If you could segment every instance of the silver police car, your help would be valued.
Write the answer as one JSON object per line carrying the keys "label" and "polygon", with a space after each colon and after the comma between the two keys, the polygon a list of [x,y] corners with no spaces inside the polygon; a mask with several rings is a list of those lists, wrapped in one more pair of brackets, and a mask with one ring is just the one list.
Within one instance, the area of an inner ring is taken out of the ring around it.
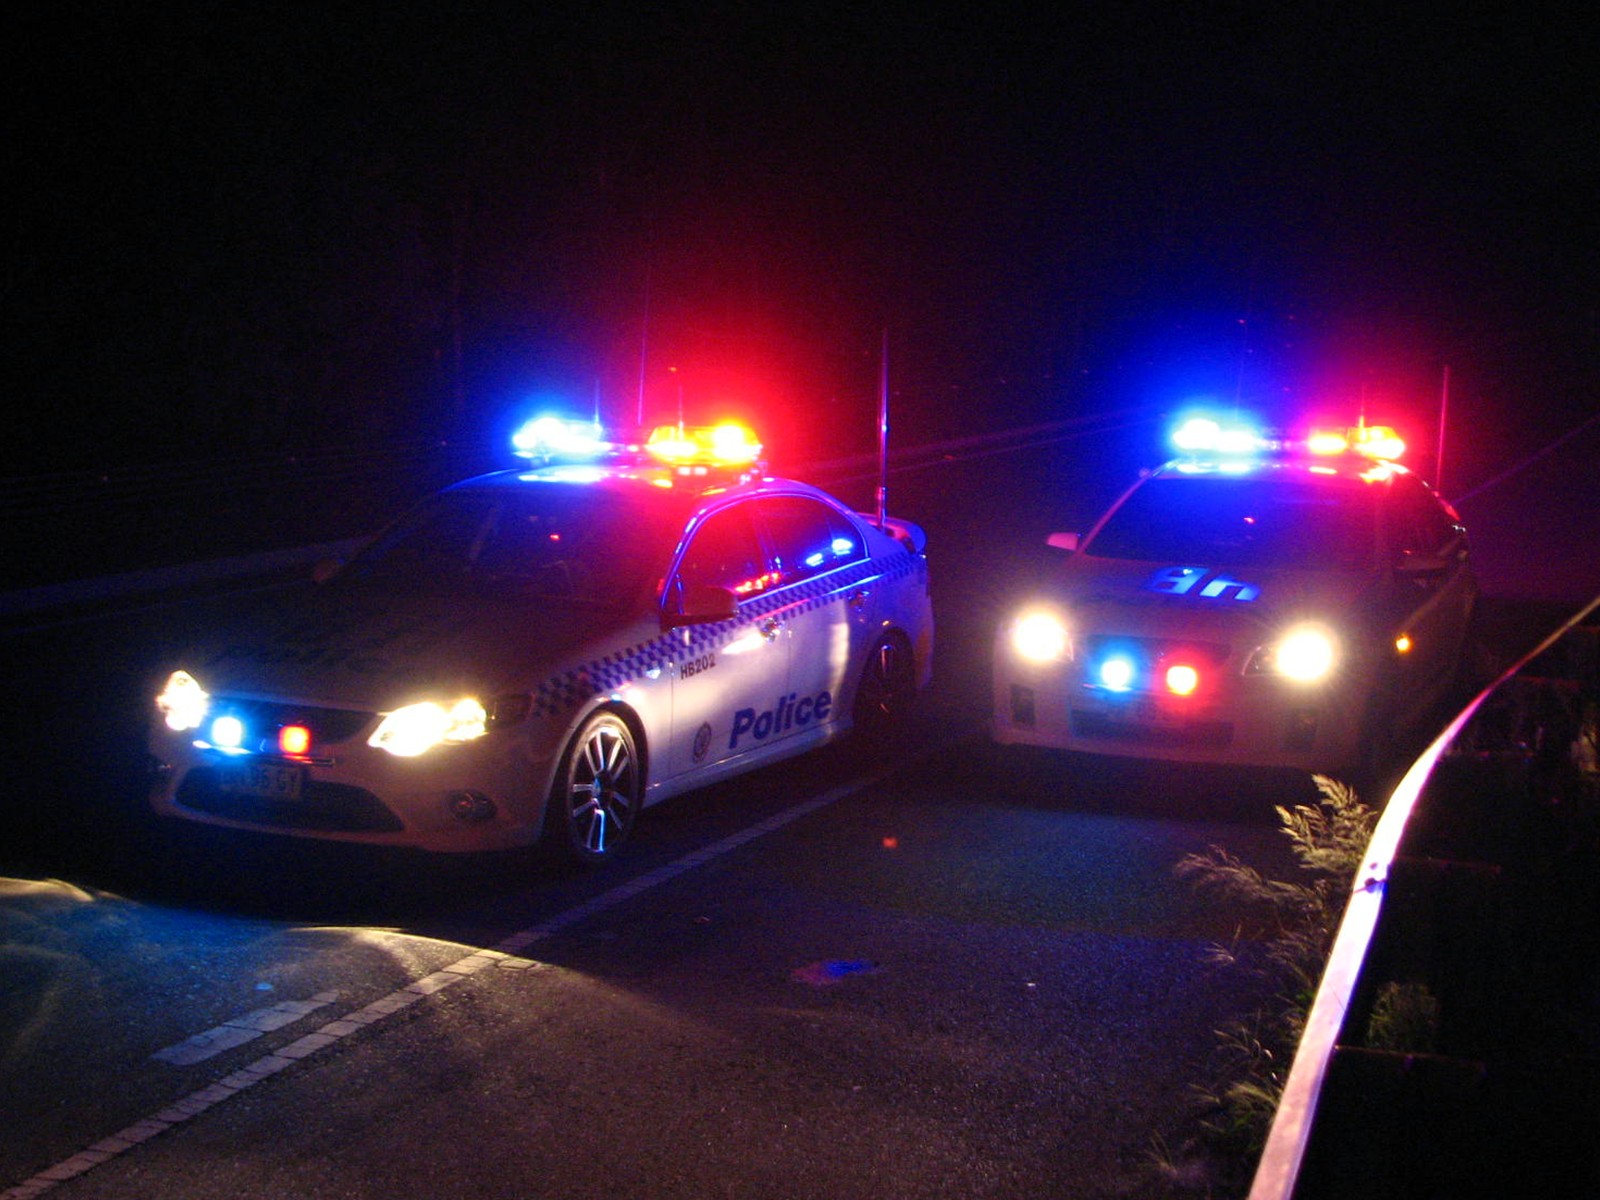
{"label": "silver police car", "polygon": [[287,594],[174,663],[156,698],[148,745],[156,765],[151,803],[160,815],[239,829],[446,851],[500,850],[549,838],[581,862],[605,861],[626,841],[643,806],[821,745],[851,730],[884,731],[930,681],[934,634],[924,532],[908,522],[863,516],[812,485],[764,475],[748,431],[668,429],[636,444],[540,433],[554,449],[526,451],[530,466],[471,479],[439,492],[321,582]]}
{"label": "silver police car", "polygon": [[1003,619],[994,642],[993,731],[996,741],[1142,759],[1299,768],[1337,774],[1370,771],[1391,748],[1396,733],[1417,720],[1456,680],[1477,595],[1464,528],[1449,505],[1405,467],[1381,455],[1395,450],[1391,431],[1360,427],[1287,443],[1240,436],[1216,442],[1190,432],[1190,451],[1142,478],[1083,536],[1054,534],[1051,543],[1066,552],[1034,597]]}

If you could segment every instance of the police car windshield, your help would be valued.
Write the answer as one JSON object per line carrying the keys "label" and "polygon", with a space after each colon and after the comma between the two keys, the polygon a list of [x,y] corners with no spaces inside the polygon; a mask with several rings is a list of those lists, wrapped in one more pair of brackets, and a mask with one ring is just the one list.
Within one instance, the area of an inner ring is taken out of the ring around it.
{"label": "police car windshield", "polygon": [[1323,570],[1366,570],[1374,562],[1377,536],[1377,502],[1375,490],[1359,482],[1328,478],[1303,478],[1209,475],[1162,475],[1148,480],[1132,492],[1085,547],[1087,554],[1120,559],[1182,561],[1218,565]]}
{"label": "police car windshield", "polygon": [[350,566],[349,577],[411,589],[458,592],[463,590],[611,605],[636,599],[656,583],[676,542],[673,514],[632,497],[583,485],[541,482],[516,487],[452,489],[438,494],[390,530]]}

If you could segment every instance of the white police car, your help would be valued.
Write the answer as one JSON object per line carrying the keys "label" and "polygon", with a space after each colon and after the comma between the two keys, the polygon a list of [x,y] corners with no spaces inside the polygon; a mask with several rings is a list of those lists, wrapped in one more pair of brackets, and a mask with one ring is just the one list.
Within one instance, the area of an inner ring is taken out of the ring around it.
{"label": "white police car", "polygon": [[1038,594],[1002,620],[995,642],[993,735],[997,741],[1144,759],[1303,768],[1327,773],[1364,772],[1380,762],[1397,732],[1445,694],[1456,678],[1477,594],[1464,529],[1448,504],[1391,457],[1400,449],[1390,430],[1368,427],[1315,436],[1297,445],[1272,443],[1206,421],[1186,426],[1177,442],[1187,453],[1140,479],[1085,535],[1053,534],[1049,543],[1071,553],[1050,571]]}
{"label": "white police car", "polygon": [[326,580],[289,595],[179,663],[159,693],[149,744],[157,766],[151,801],[158,814],[236,828],[453,852],[529,845],[547,833],[581,861],[605,860],[627,839],[642,806],[826,743],[854,727],[877,730],[896,720],[931,677],[933,631],[924,533],[911,523],[863,517],[811,485],[763,476],[749,431],[665,429],[645,442],[622,446],[546,423],[523,447],[537,465],[466,480],[431,497]]}

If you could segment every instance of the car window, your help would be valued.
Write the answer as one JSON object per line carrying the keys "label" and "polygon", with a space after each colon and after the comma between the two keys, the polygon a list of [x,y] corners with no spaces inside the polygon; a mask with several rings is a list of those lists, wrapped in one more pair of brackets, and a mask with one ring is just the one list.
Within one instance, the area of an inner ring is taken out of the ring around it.
{"label": "car window", "polygon": [[1363,484],[1331,481],[1305,482],[1275,477],[1157,476],[1135,488],[1084,548],[1088,554],[1111,558],[1191,562],[1217,565],[1342,570],[1365,570],[1373,563],[1377,534],[1377,507],[1372,489]]}
{"label": "car window", "polygon": [[473,590],[607,604],[634,599],[658,579],[671,548],[667,526],[659,516],[620,497],[595,493],[583,488],[551,484],[519,489],[463,489],[436,495],[385,534],[351,566],[350,577],[427,590]]}
{"label": "car window", "polygon": [[747,504],[741,504],[710,514],[693,532],[679,567],[676,583],[680,596],[683,589],[698,586],[725,587],[742,597],[764,590],[772,583],[772,577]]}
{"label": "car window", "polygon": [[778,584],[789,584],[820,574],[864,557],[865,549],[859,532],[845,516],[823,502],[804,496],[765,497],[756,503],[773,551],[774,568]]}
{"label": "car window", "polygon": [[1457,524],[1422,483],[1413,477],[1403,476],[1395,480],[1395,500],[1391,518],[1393,529],[1391,536],[1398,551],[1411,554],[1428,555],[1440,553],[1457,535]]}

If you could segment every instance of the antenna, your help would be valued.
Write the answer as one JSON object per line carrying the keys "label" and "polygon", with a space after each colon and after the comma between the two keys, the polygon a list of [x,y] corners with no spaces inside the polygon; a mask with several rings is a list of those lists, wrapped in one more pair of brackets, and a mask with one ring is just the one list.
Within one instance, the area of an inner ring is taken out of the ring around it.
{"label": "antenna", "polygon": [[879,444],[879,484],[877,490],[877,524],[880,529],[887,529],[888,447],[889,418],[888,414],[889,392],[889,375],[888,356],[889,338],[888,327],[884,328],[882,341],[878,432]]}
{"label": "antenna", "polygon": [[1433,475],[1433,486],[1442,493],[1443,489],[1446,424],[1450,386],[1450,366],[1446,363],[1443,367],[1440,392],[1436,458]]}
{"label": "antenna", "polygon": [[644,425],[645,388],[650,308],[650,285],[651,281],[649,264],[647,264],[644,287],[643,306],[641,317],[638,386],[636,405],[636,425],[642,429]]}

